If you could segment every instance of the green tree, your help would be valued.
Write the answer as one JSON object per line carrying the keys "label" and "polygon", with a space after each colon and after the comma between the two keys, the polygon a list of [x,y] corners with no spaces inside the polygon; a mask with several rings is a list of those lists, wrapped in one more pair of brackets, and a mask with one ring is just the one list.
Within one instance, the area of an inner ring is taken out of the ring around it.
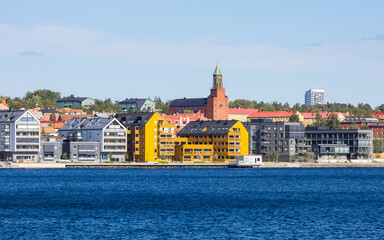
{"label": "green tree", "polygon": [[63,159],[68,159],[68,156],[66,152],[64,152],[61,157]]}
{"label": "green tree", "polygon": [[272,154],[271,153],[268,153],[267,152],[266,157],[268,160],[269,162],[271,160],[272,156]]}
{"label": "green tree", "polygon": [[334,153],[333,157],[335,158],[333,159],[337,159],[338,158],[338,154],[336,153]]}
{"label": "green tree", "polygon": [[218,160],[218,154],[216,152],[213,156],[213,160]]}
{"label": "green tree", "polygon": [[328,117],[327,122],[327,126],[329,130],[336,130],[340,129],[340,122],[337,115],[336,114],[332,114],[332,115]]}
{"label": "green tree", "polygon": [[348,127],[348,129],[353,130],[358,130],[359,129],[358,125],[354,122]]}
{"label": "green tree", "polygon": [[294,156],[295,161],[299,161],[300,160],[300,156],[297,152]]}
{"label": "green tree", "polygon": [[274,159],[275,163],[276,163],[280,155],[278,152],[274,151],[272,154],[272,156]]}
{"label": "green tree", "polygon": [[313,125],[315,127],[326,126],[326,122],[324,118],[322,118],[321,114],[318,112],[317,111],[315,121]]}
{"label": "green tree", "polygon": [[294,114],[289,117],[289,122],[300,122],[299,115],[298,114]]}
{"label": "green tree", "polygon": [[364,122],[361,127],[362,130],[369,130],[369,128]]}
{"label": "green tree", "polygon": [[51,116],[50,114],[50,119],[48,120],[52,121],[56,121],[56,116],[53,110]]}

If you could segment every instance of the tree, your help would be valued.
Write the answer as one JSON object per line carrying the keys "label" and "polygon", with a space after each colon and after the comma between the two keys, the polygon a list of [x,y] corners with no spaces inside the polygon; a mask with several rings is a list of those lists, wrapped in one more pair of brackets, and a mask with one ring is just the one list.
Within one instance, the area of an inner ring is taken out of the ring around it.
{"label": "tree", "polygon": [[348,127],[348,129],[353,130],[358,130],[359,129],[358,125],[354,122]]}
{"label": "tree", "polygon": [[361,127],[362,130],[369,130],[369,128],[364,122]]}
{"label": "tree", "polygon": [[335,158],[333,159],[337,159],[338,158],[338,154],[336,153],[334,153],[333,157]]}
{"label": "tree", "polygon": [[216,152],[213,156],[213,160],[218,160],[218,154]]}
{"label": "tree", "polygon": [[44,136],[45,138],[46,134],[45,129],[46,128],[42,127],[41,136]]}
{"label": "tree", "polygon": [[111,152],[110,154],[109,152],[108,157],[111,162],[112,157],[113,157]]}
{"label": "tree", "polygon": [[303,155],[306,160],[308,161],[309,160],[313,160],[315,156],[316,155],[312,152],[305,152]]}
{"label": "tree", "polygon": [[332,114],[327,120],[327,126],[329,130],[336,130],[340,129],[340,122],[337,115],[336,114]]}
{"label": "tree", "polygon": [[272,154],[272,156],[274,159],[275,163],[276,163],[280,155],[278,152],[274,151]]}
{"label": "tree", "polygon": [[272,154],[271,153],[268,153],[267,152],[266,157],[268,160],[269,162],[271,160],[272,156]]}
{"label": "tree", "polygon": [[295,161],[299,161],[300,157],[300,156],[297,152],[294,156]]}
{"label": "tree", "polygon": [[316,115],[315,121],[313,125],[315,127],[326,126],[325,118],[324,120],[319,112],[317,112]]}
{"label": "tree", "polygon": [[125,153],[124,156],[125,161],[127,161],[129,157],[128,153]]}
{"label": "tree", "polygon": [[68,156],[66,152],[64,152],[61,157],[63,159],[68,159]]}
{"label": "tree", "polygon": [[298,114],[294,114],[289,117],[289,122],[300,122],[300,119]]}
{"label": "tree", "polygon": [[52,121],[56,121],[56,116],[53,110],[51,116],[50,114],[50,119],[48,120]]}

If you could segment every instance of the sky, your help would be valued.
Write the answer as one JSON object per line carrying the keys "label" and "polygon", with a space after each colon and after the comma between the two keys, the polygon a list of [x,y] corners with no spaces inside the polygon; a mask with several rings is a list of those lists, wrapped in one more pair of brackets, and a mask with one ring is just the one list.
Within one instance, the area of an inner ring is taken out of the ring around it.
{"label": "sky", "polygon": [[212,85],[212,74],[218,60],[222,71],[224,84],[229,100],[244,99],[268,102],[276,101],[289,104],[304,103],[304,92],[311,88],[325,88],[325,101],[356,104],[363,102],[375,106],[383,104],[384,70],[384,0],[324,0],[224,1],[166,1],[134,1],[118,0],[110,1],[84,0],[80,1],[2,0],[0,4],[0,96],[23,97],[28,90],[47,89],[61,92],[63,97],[71,94],[101,99],[123,100],[127,98],[143,98],[159,96],[163,100],[187,97],[207,97]]}

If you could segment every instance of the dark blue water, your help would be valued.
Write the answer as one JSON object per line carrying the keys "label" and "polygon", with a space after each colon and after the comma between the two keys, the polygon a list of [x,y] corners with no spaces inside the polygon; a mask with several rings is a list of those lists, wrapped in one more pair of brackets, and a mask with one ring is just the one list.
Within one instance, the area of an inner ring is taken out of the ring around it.
{"label": "dark blue water", "polygon": [[36,170],[0,169],[0,239],[173,239],[249,239],[378,239],[384,237],[384,169],[211,169],[127,170],[87,169],[40,169]]}

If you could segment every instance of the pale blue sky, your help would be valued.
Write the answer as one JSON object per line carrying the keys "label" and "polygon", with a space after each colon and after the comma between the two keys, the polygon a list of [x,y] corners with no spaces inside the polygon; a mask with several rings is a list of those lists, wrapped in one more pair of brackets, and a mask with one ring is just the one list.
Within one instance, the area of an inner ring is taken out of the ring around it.
{"label": "pale blue sky", "polygon": [[160,96],[163,100],[185,97],[207,97],[212,83],[212,74],[218,57],[223,74],[224,85],[230,100],[241,98],[270,102],[274,101],[294,103],[303,103],[305,90],[316,87],[325,88],[325,101],[351,103],[366,102],[374,106],[384,103],[382,92],[384,85],[384,1],[325,0],[321,1],[166,1],[38,1],[12,1],[2,0],[0,4],[0,94],[14,97],[23,95],[28,91],[44,88],[60,91],[64,95],[71,94],[117,100],[133,97],[151,97]]}

